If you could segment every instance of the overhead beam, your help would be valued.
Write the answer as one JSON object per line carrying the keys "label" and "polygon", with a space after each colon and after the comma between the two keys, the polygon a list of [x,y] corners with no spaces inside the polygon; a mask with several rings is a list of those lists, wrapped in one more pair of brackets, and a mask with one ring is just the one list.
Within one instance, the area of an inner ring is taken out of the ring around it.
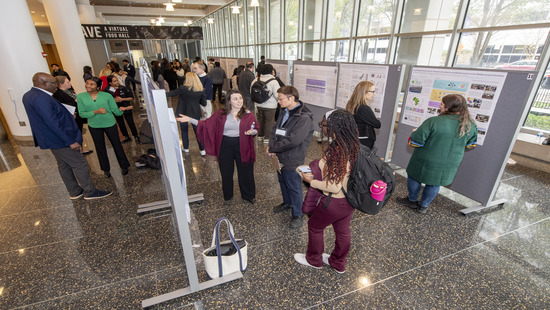
{"label": "overhead beam", "polygon": [[156,15],[169,16],[191,16],[202,17],[207,14],[202,10],[186,9],[175,9],[175,11],[167,11],[163,8],[151,8],[139,7],[117,6],[94,6],[96,13],[99,12],[104,14],[119,15],[135,15],[152,16]]}
{"label": "overhead beam", "polygon": [[[182,0],[182,2],[180,3],[174,3],[176,9],[178,5],[214,5],[221,6],[225,5],[231,1],[233,0],[229,0],[227,1],[221,0],[203,0],[205,1],[197,0]],[[133,3],[151,3],[151,0],[132,0]],[[170,2],[169,0],[166,0],[165,3]]]}

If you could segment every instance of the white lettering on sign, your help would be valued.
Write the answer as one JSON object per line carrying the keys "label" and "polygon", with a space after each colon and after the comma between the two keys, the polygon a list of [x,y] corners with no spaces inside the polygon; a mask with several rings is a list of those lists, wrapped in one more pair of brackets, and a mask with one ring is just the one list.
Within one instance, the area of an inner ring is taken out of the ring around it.
{"label": "white lettering on sign", "polygon": [[104,37],[101,35],[100,26],[88,27],[90,26],[82,26],[83,33],[86,39],[99,39]]}

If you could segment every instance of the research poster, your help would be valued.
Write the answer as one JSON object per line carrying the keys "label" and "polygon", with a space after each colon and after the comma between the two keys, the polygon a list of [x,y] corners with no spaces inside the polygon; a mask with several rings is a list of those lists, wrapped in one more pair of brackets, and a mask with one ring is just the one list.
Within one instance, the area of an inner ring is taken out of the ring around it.
{"label": "research poster", "polygon": [[233,75],[233,73],[234,69],[238,67],[238,63],[237,59],[230,58],[220,59],[220,67],[225,71],[226,75],[227,78],[231,78]]}
{"label": "research poster", "polygon": [[300,100],[306,103],[331,109],[335,107],[337,81],[338,75],[338,67],[334,65],[325,66],[309,64],[298,64],[294,63],[294,86],[298,91],[300,95]]}
{"label": "research poster", "polygon": [[336,103],[337,107],[345,108],[347,103],[351,96],[357,84],[362,81],[369,81],[373,82],[376,90],[376,92],[370,104],[377,118],[381,117],[384,99],[384,95],[389,68],[389,66],[352,64],[340,64],[338,90]]}
{"label": "research poster", "polygon": [[280,78],[282,82],[286,85],[290,85],[290,81],[288,75],[288,64],[281,64],[269,62],[265,62],[272,65],[276,71],[276,76]]}
{"label": "research poster", "polygon": [[416,127],[429,118],[438,115],[441,98],[448,94],[456,93],[464,96],[468,104],[470,115],[476,122],[478,130],[478,145],[482,145],[489,129],[494,111],[507,75],[507,72],[465,70],[434,68],[413,67],[407,91],[406,101],[403,105],[402,111],[403,115],[403,123]]}

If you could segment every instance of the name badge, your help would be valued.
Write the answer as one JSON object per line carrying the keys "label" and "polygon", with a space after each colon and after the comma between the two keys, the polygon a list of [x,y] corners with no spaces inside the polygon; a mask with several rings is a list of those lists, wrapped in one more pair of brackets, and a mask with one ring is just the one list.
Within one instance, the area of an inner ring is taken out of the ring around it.
{"label": "name badge", "polygon": [[276,135],[286,136],[286,130],[278,129],[276,129]]}

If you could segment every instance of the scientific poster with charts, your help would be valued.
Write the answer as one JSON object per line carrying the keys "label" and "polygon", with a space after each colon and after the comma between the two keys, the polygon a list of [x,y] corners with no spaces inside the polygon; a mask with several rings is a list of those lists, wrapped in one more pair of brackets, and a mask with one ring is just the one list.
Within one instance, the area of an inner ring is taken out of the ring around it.
{"label": "scientific poster with charts", "polygon": [[407,96],[402,108],[403,118],[403,123],[417,127],[426,119],[438,115],[441,98],[448,94],[456,93],[464,96],[468,104],[470,115],[476,122],[478,130],[478,145],[482,145],[491,123],[493,114],[505,81],[507,72],[491,71],[459,70],[455,69],[413,67],[409,84]]}
{"label": "scientific poster with charts", "polygon": [[362,81],[369,81],[373,82],[376,90],[376,92],[370,104],[377,118],[381,117],[384,99],[384,95],[387,79],[389,66],[373,65],[349,64],[340,64],[338,88],[336,107],[345,108],[347,103],[351,96],[357,84]]}
{"label": "scientific poster with charts", "polygon": [[338,73],[338,67],[333,64],[327,66],[308,64],[298,64],[294,63],[294,86],[298,91],[300,95],[300,100],[306,103],[331,109],[335,107],[336,92]]}
{"label": "scientific poster with charts", "polygon": [[269,62],[274,68],[276,71],[276,76],[280,78],[282,82],[286,85],[290,85],[290,81],[288,75],[288,64],[281,64]]}

